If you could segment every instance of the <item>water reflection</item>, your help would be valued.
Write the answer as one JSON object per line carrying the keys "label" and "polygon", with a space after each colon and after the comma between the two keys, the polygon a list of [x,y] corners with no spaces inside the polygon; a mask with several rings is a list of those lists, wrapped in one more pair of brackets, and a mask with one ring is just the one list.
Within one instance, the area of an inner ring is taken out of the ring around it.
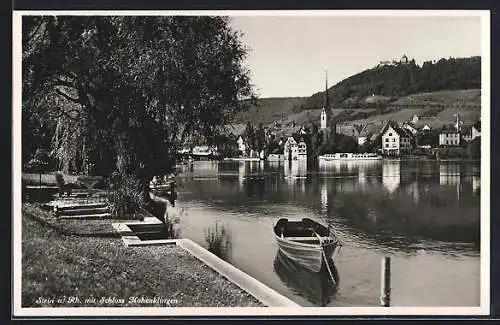
{"label": "water reflection", "polygon": [[461,178],[461,176],[460,165],[454,164],[440,164],[439,169],[439,179],[440,185],[455,185],[460,184]]}
{"label": "water reflection", "polygon": [[389,193],[393,193],[399,187],[401,174],[400,163],[399,161],[384,161],[382,168],[382,181],[385,188]]}
{"label": "water reflection", "polygon": [[[238,213],[256,212],[262,209],[274,211],[274,216],[290,214],[289,208],[311,211],[326,222],[333,222],[359,245],[387,247],[409,252],[420,246],[444,247],[427,241],[471,243],[475,246],[464,249],[478,250],[480,228],[479,197],[480,177],[477,168],[470,164],[429,161],[391,161],[324,163],[309,166],[306,161],[287,162],[255,162],[219,163],[219,173],[238,175],[238,183],[221,176],[222,181],[195,181],[193,191],[217,205]],[[209,176],[214,172],[204,169]]]}
{"label": "water reflection", "polygon": [[328,211],[328,188],[327,183],[325,180],[321,185],[321,202],[322,212],[325,213]]}
{"label": "water reflection", "polygon": [[339,279],[338,271],[330,257],[328,262],[332,277],[324,264],[319,273],[312,272],[286,257],[282,252],[278,250],[274,262],[274,270],[281,280],[291,289],[312,303],[317,306],[327,306],[330,302],[338,287]]}
{"label": "water reflection", "polygon": [[[433,161],[379,161],[369,164],[358,163],[326,164],[275,163],[221,162],[214,169],[218,170],[218,179],[202,175],[214,175],[212,170],[199,171],[200,178],[192,178],[189,172],[182,177],[185,183],[179,202],[190,211],[182,220],[182,236],[207,246],[203,230],[218,221],[232,228],[227,261],[304,306],[327,304],[331,306],[358,306],[377,305],[381,254],[391,253],[394,258],[394,268],[414,270],[423,265],[427,276],[418,277],[419,283],[415,288],[414,275],[408,271],[397,272],[393,282],[397,284],[400,301],[413,305],[445,304],[460,305],[477,303],[475,291],[479,286],[480,198],[480,176],[478,167],[470,163],[449,163]],[[271,227],[280,216],[292,219],[311,218],[332,226],[345,243],[343,254],[335,262],[343,278],[336,293],[325,292],[333,287],[318,284],[325,279],[316,276],[307,280],[295,276],[299,271],[282,261],[276,254],[277,248]],[[441,180],[447,174],[460,175],[460,184]],[[195,169],[205,162],[195,162]],[[455,167],[439,167],[442,165],[455,165]]]}

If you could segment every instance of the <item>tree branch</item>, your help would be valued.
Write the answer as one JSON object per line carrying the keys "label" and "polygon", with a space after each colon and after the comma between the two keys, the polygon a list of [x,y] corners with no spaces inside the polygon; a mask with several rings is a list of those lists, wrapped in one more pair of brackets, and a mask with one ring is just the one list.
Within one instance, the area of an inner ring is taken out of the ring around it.
{"label": "tree branch", "polygon": [[75,103],[81,104],[81,103],[79,99],[80,98],[76,98],[76,99],[68,95],[60,90],[56,88],[55,90],[57,94],[61,95],[62,96],[68,100],[69,100]]}

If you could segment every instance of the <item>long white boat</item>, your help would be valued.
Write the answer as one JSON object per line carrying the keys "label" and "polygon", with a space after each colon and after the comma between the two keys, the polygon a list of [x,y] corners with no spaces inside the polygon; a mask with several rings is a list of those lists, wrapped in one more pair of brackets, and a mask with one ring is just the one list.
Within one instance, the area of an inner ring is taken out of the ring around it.
{"label": "long white boat", "polygon": [[230,157],[222,159],[225,161],[259,161],[263,160],[261,158],[253,157]]}
{"label": "long white boat", "polygon": [[381,160],[383,156],[381,156],[376,153],[331,153],[333,154],[328,154],[320,155],[318,158],[323,161],[334,161],[355,160]]}

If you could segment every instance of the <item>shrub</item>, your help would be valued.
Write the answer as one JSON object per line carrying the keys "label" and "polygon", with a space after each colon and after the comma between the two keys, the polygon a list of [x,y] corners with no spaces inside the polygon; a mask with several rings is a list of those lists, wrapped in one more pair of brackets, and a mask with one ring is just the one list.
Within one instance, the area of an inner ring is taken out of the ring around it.
{"label": "shrub", "polygon": [[58,188],[58,190],[59,196],[63,196],[66,186],[63,175],[60,173],[56,173],[55,176],[56,184]]}
{"label": "shrub", "polygon": [[227,259],[230,246],[230,234],[222,224],[219,228],[217,221],[214,226],[209,228],[205,228],[205,240],[208,246],[208,250],[217,256],[223,259]]}
{"label": "shrub", "polygon": [[131,215],[137,215],[136,212],[145,206],[145,201],[142,195],[140,182],[134,175],[124,175],[116,173],[108,180],[108,192],[107,199],[110,209],[111,214],[116,217],[124,218]]}

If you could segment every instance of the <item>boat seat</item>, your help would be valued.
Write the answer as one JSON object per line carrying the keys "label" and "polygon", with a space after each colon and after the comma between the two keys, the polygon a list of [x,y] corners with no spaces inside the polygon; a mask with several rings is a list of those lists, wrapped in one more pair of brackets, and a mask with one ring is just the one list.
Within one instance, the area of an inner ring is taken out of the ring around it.
{"label": "boat seat", "polygon": [[[285,237],[285,239],[293,241],[318,241],[318,238],[316,237]],[[321,237],[321,239],[327,239],[330,237]]]}

